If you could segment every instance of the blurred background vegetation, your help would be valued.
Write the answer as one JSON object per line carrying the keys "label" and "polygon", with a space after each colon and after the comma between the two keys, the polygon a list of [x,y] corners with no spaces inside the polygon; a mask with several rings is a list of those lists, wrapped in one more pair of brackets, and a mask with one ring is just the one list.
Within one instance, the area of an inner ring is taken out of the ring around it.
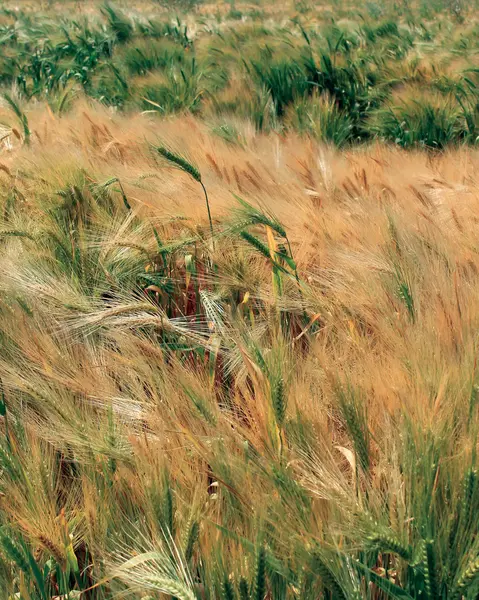
{"label": "blurred background vegetation", "polygon": [[153,1],[149,2],[87,3],[74,2],[6,3],[0,11],[0,85],[20,102],[47,100],[54,111],[66,111],[73,98],[81,93],[122,111],[151,111],[163,115],[187,111],[218,122],[218,130],[234,138],[232,116],[250,120],[258,131],[296,131],[339,146],[379,139],[404,147],[419,146],[441,148],[450,143],[476,143],[479,133],[478,70],[479,28],[475,1],[447,0],[369,2],[359,5],[343,0],[325,4],[298,0],[291,4],[225,2],[214,4],[191,0]]}

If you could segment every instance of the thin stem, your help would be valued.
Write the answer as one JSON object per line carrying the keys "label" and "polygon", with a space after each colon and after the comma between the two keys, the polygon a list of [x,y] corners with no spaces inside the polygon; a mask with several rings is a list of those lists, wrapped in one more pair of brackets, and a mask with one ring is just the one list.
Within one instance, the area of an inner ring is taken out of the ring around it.
{"label": "thin stem", "polygon": [[292,250],[289,239],[287,236],[285,237],[288,247],[290,256],[294,262],[294,271],[295,277],[297,284],[303,310],[303,317],[306,321],[308,319],[305,307],[304,299],[301,287],[301,283],[297,269],[296,263],[293,256]]}
{"label": "thin stem", "polygon": [[201,180],[199,181],[203,189],[206,201],[206,203],[211,235],[212,239],[213,249],[215,248],[214,239],[213,235],[214,236],[212,220],[210,209],[209,201],[207,191],[202,181]]}
{"label": "thin stem", "polygon": [[121,192],[123,201],[125,206],[127,210],[131,211],[131,205],[130,205],[127,197],[122,184],[120,180],[118,178],[118,182]]}

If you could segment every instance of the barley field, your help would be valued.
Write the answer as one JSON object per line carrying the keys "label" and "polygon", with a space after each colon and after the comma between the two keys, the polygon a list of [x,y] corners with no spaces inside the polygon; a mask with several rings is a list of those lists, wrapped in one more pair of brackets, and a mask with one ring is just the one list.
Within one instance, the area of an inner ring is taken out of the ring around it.
{"label": "barley field", "polygon": [[475,2],[440,0],[296,2],[92,1],[4,0],[0,12],[0,600],[389,600],[476,600],[479,596],[479,364],[479,11]]}

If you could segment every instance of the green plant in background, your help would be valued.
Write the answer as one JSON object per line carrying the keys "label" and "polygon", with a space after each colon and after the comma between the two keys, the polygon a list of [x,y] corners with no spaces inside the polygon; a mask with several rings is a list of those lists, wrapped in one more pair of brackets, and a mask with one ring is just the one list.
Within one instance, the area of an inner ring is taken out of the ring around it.
{"label": "green plant in background", "polygon": [[417,100],[397,106],[380,109],[372,116],[367,126],[373,133],[382,139],[390,141],[404,147],[421,146],[440,149],[451,143],[456,143],[465,138],[467,134],[466,123],[461,119],[458,108],[449,100],[436,102],[425,99],[421,101]]}
{"label": "green plant in background", "polygon": [[144,75],[150,72],[171,68],[184,62],[185,58],[185,53],[183,47],[167,39],[160,39],[158,40],[136,40],[124,48],[122,52],[120,62],[125,65],[131,75]]}
{"label": "green plant in background", "polygon": [[301,96],[306,92],[308,85],[305,75],[296,62],[271,62],[272,56],[265,56],[261,62],[253,62],[251,68],[258,81],[259,85],[268,90],[274,104],[277,116],[281,117],[284,113],[287,106],[292,103],[296,96]]}
{"label": "green plant in background", "polygon": [[[57,21],[40,17],[34,27],[28,11],[6,11],[0,44],[5,52],[0,77],[5,87],[15,82],[26,98],[47,98],[54,108],[58,103],[65,111],[64,92],[78,84],[84,93],[109,105],[128,110],[141,106],[145,110],[158,110],[163,114],[185,111],[204,114],[235,114],[251,120],[260,131],[291,125],[340,146],[345,143],[367,141],[376,137],[408,147],[420,144],[432,148],[442,148],[446,143],[476,142],[471,126],[475,118],[475,83],[471,88],[467,74],[459,83],[449,77],[448,64],[458,52],[468,53],[475,48],[474,27],[457,36],[442,25],[452,12],[460,20],[464,15],[464,7],[449,2],[427,6],[430,14],[441,15],[437,23],[423,22],[420,10],[394,3],[381,8],[370,2],[360,17],[339,4],[337,10],[346,21],[330,23],[326,12],[317,15],[313,7],[298,5],[290,30],[275,24],[262,25],[259,14],[251,16],[233,7],[228,19],[243,21],[221,32],[210,26],[207,14],[204,28],[194,31],[181,15],[198,7],[195,3],[174,5],[175,19],[123,10],[112,3],[104,3],[98,12],[84,19]],[[420,101],[421,108],[413,109],[413,97],[396,100],[393,91],[408,82],[420,82],[424,96],[448,86],[451,95],[447,102]],[[442,45],[446,58],[440,65],[432,61],[430,74],[428,63],[435,45]],[[466,120],[467,134],[455,119],[456,112],[462,112]],[[290,116],[293,105],[303,113],[293,120]],[[307,27],[302,22],[304,14],[313,14]],[[235,94],[235,86],[241,86],[245,94]],[[316,94],[326,99],[318,103]],[[311,98],[312,109],[305,108]],[[409,133],[418,127],[418,135]]]}
{"label": "green plant in background", "polygon": [[353,121],[346,111],[339,110],[337,104],[331,99],[326,96],[320,96],[315,94],[311,97],[301,98],[294,103],[289,111],[285,122],[294,130],[312,135],[316,139],[342,147],[352,139]]}
{"label": "green plant in background", "polygon": [[110,3],[106,2],[102,8],[103,13],[106,18],[108,26],[120,44],[127,41],[131,38],[133,31],[133,26],[129,18],[117,9],[113,7]]}

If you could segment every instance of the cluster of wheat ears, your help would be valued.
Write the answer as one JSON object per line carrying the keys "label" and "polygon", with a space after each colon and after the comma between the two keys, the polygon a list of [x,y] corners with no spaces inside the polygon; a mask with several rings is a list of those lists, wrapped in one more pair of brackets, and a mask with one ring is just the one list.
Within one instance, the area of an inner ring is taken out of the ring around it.
{"label": "cluster of wheat ears", "polygon": [[[337,149],[286,123],[293,103],[308,122],[321,122],[321,113],[309,114],[316,96],[288,96],[296,71],[287,65],[267,71],[268,98],[260,117],[273,109],[276,125],[271,128],[237,114],[226,125],[186,113],[160,120],[152,110],[123,112],[87,97],[99,81],[86,78],[75,102],[66,102],[62,43],[45,42],[57,25],[26,19],[21,27],[5,25],[0,42],[20,55],[0,108],[0,600],[110,600],[121,597],[143,600],[474,600],[479,594],[479,484],[477,448],[479,425],[479,241],[479,155],[472,145],[450,146],[443,113],[425,111],[420,144],[446,150],[404,149],[369,139],[369,145]],[[85,28],[74,45],[75,78],[95,52],[105,60],[102,31]],[[107,10],[114,33],[135,44],[133,25]],[[464,137],[474,142],[478,106],[464,105]],[[341,35],[335,51],[359,60],[371,49],[364,41],[351,50]],[[29,61],[25,30],[45,41],[41,51]],[[58,89],[44,90],[57,51]],[[149,107],[186,95],[170,81],[173,96],[150,99]],[[337,114],[340,92],[333,87],[326,113]],[[184,52],[193,52],[180,26],[160,34],[185,39]],[[365,29],[379,44],[397,31],[391,25],[380,35]],[[357,115],[339,112],[359,128],[367,102]],[[363,99],[373,88],[354,86],[347,92]],[[109,75],[122,88],[120,72]],[[467,99],[476,85],[471,74]],[[272,102],[272,89],[284,91]]]}

